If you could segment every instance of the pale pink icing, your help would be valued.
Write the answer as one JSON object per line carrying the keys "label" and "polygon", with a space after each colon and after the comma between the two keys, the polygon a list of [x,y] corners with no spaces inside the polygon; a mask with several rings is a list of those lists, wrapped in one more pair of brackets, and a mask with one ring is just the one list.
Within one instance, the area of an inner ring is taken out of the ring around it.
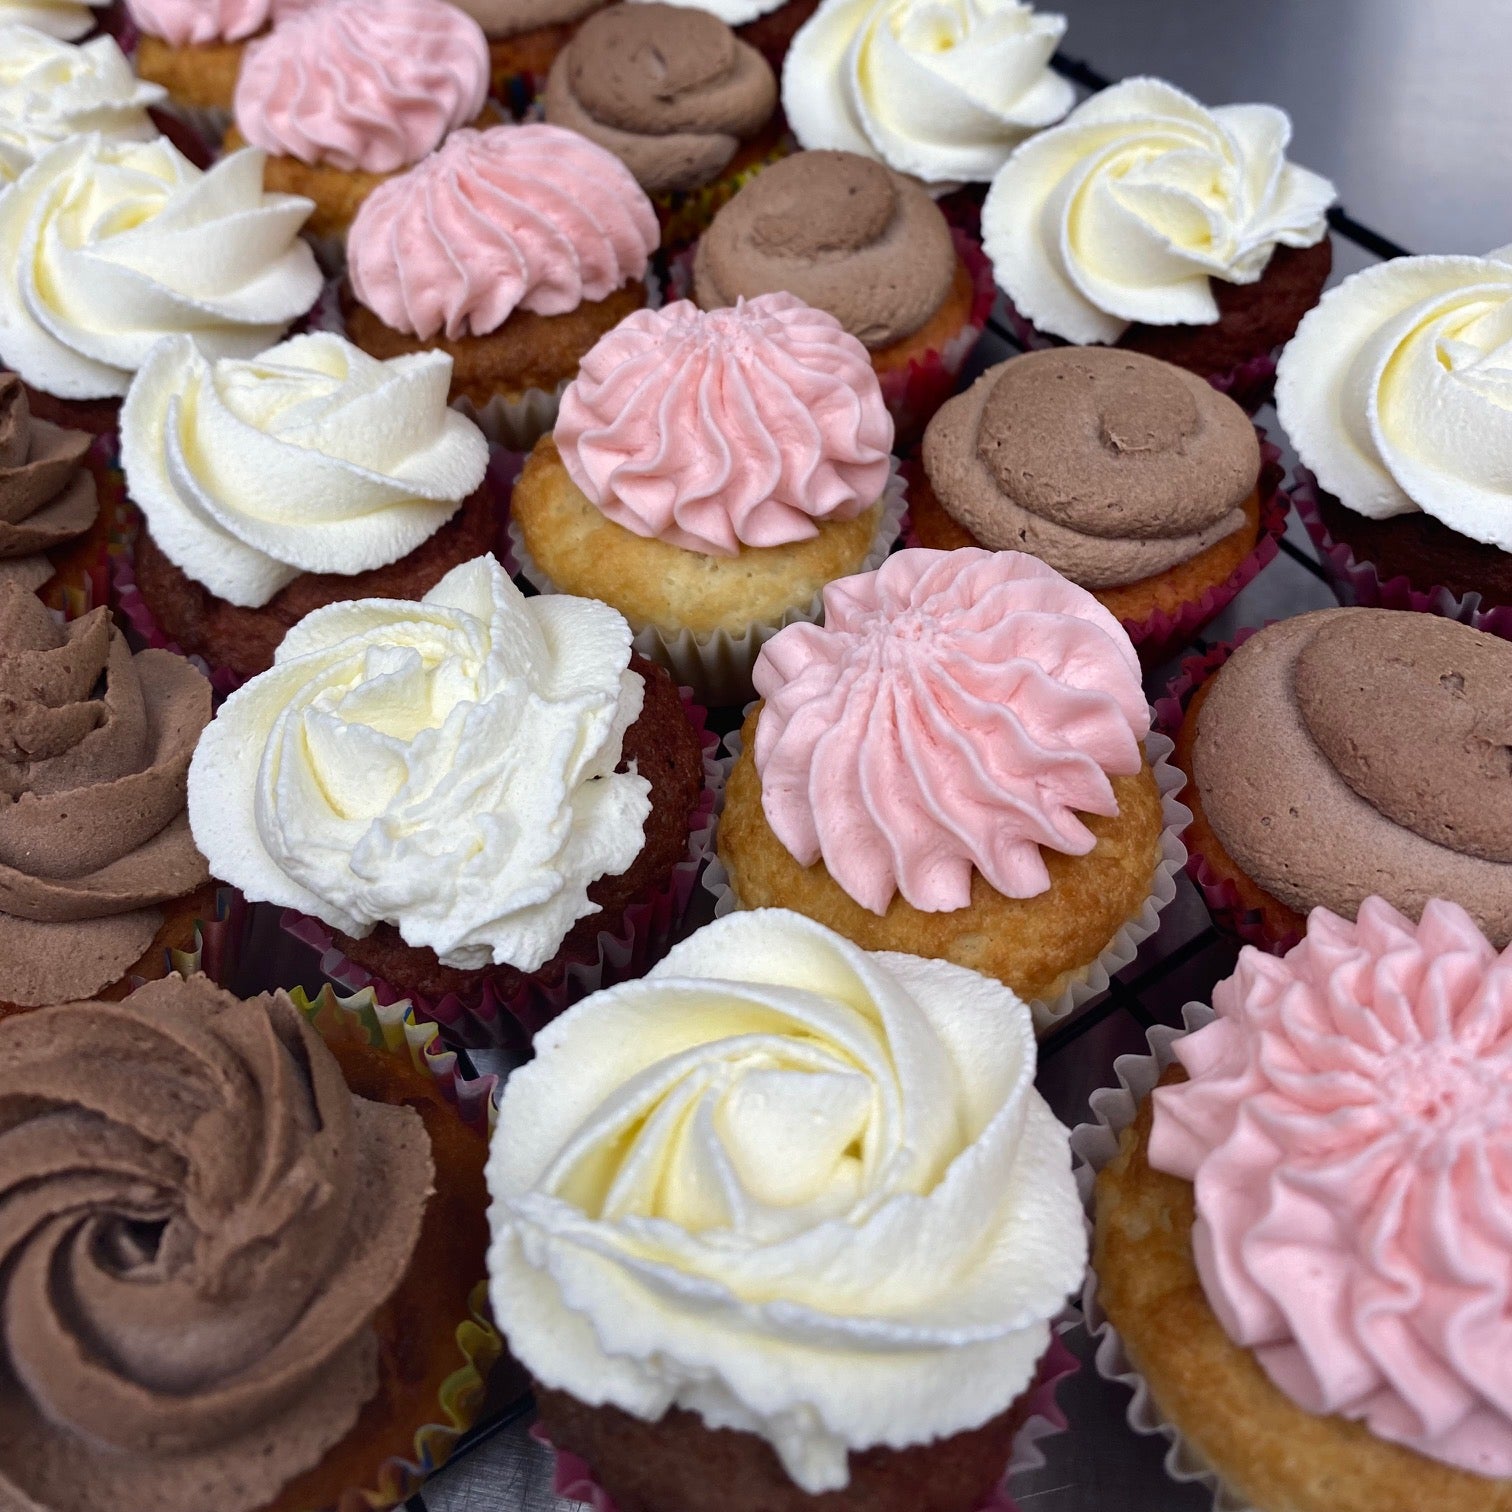
{"label": "pale pink icing", "polygon": [[517,308],[549,317],[607,297],[628,281],[643,279],[650,255],[659,245],[659,227],[651,202],[618,157],[576,133],[544,123],[457,131],[434,153],[403,175],[383,183],[365,200],[347,236],[348,271],[356,297],[393,329],[428,339],[443,329],[449,339],[495,331]]}
{"label": "pale pink icing", "polygon": [[866,349],[831,316],[785,293],[774,293],[707,313],[688,301],[631,315],[593,347],[563,397],[554,437],[572,480],[606,516],[632,532],[704,554],[734,556],[742,546],[772,547],[815,536],[820,521],[853,519],[882,498],[888,478],[894,430]]}
{"label": "pale pink icing", "polygon": [[234,100],[236,123],[248,142],[273,154],[350,171],[391,172],[418,161],[437,146],[448,132],[477,118],[490,86],[487,41],[476,21],[443,0],[343,0],[287,15],[267,37],[249,46],[242,63]]}
{"label": "pale pink icing", "polygon": [[1156,1091],[1151,1165],[1195,1182],[1194,1250],[1205,1293],[1231,1339],[1251,1350],[1278,1387],[1305,1410],[1363,1420],[1374,1434],[1463,1469],[1498,1478],[1512,1474],[1512,948],[1498,956],[1461,907],[1432,900],[1416,925],[1373,896],[1353,924],[1319,908],[1311,915],[1305,940],[1281,960],[1246,948],[1235,973],[1214,991],[1217,1020],[1175,1046],[1190,1081]]}
{"label": "pale pink icing", "polygon": [[127,10],[139,31],[177,46],[239,41],[261,30],[270,20],[270,0],[127,0]]}
{"label": "pale pink icing", "polygon": [[1028,554],[971,548],[950,552],[912,548],[895,554],[877,571],[832,582],[824,591],[824,624],[793,624],[769,641],[755,665],[754,684],[766,702],[759,717],[754,753],[767,820],[790,853],[805,866],[820,860],[849,896],[873,913],[884,913],[896,892],[924,912],[954,911],[969,904],[973,870],[1006,897],[1034,897],[1050,885],[1040,846],[1078,856],[1092,849],[1095,839],[1077,815],[1118,813],[1109,776],[1139,772],[1149,720],[1136,653],[1118,621],[1089,594]]}

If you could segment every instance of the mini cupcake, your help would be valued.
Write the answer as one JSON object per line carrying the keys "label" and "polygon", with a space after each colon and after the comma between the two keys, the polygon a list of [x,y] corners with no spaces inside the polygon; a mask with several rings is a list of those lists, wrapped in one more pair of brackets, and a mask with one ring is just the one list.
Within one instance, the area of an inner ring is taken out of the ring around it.
{"label": "mini cupcake", "polygon": [[478,122],[488,94],[489,70],[486,40],[476,22],[445,0],[342,0],[289,15],[265,38],[250,47],[236,84],[234,126],[226,138],[227,149],[249,143],[268,152],[267,179],[270,189],[306,196],[316,204],[307,228],[329,261],[337,261],[346,233],[361,203],[382,180],[419,162],[457,128]]}
{"label": "mini cupcake", "polygon": [[698,243],[693,262],[694,296],[707,311],[772,292],[786,291],[831,314],[867,348],[901,436],[914,441],[947,395],[985,327],[994,296],[989,268],[972,242],[951,228],[924,188],[874,161],[848,152],[802,152],[775,164],[744,186],[718,214]]}
{"label": "mini cupcake", "polygon": [[1264,398],[1274,373],[1273,352],[1290,338],[1302,317],[1317,302],[1332,266],[1325,214],[1336,195],[1329,181],[1284,159],[1292,128],[1284,112],[1265,105],[1208,108],[1155,78],[1135,78],[1093,95],[1059,124],[1019,146],[993,180],[982,214],[983,241],[1001,288],[1037,333],[1073,343],[1118,345],[1172,362],[1228,387],[1249,408]]}
{"label": "mini cupcake", "polygon": [[1242,643],[1188,701],[1180,724],[1176,760],[1190,778],[1184,797],[1195,815],[1188,837],[1195,874],[1219,920],[1255,944],[1281,949],[1300,938],[1308,912],[1321,906],[1350,919],[1373,893],[1415,918],[1430,898],[1445,898],[1465,908],[1500,949],[1512,937],[1512,643],[1429,615],[1367,609],[1317,611],[1269,626]]}
{"label": "mini cupcake", "polygon": [[539,591],[581,594],[611,603],[630,620],[642,653],[662,660],[712,703],[744,702],[756,651],[782,623],[819,613],[818,594],[827,582],[879,563],[896,538],[902,515],[901,495],[891,483],[893,427],[864,350],[832,317],[780,293],[707,315],[687,301],[633,315],[590,352],[563,398],[555,435],[540,440],[513,492],[510,530],[525,574]]}
{"label": "mini cupcake", "polygon": [[59,625],[33,592],[0,581],[0,700],[6,737],[0,743],[0,788],[5,803],[0,828],[0,1003],[5,1009],[32,1008],[87,997],[124,997],[131,979],[163,976],[169,950],[192,950],[198,922],[216,918],[216,901],[209,870],[190,835],[183,788],[194,745],[210,716],[210,685],[190,663],[161,650],[133,654],[103,605],[68,625]]}
{"label": "mini cupcake", "polygon": [[1278,371],[1277,404],[1284,429],[1319,486],[1301,491],[1302,514],[1345,600],[1389,608],[1433,609],[1512,636],[1512,489],[1500,458],[1512,440],[1512,410],[1498,397],[1506,342],[1502,329],[1512,305],[1512,247],[1485,256],[1412,257],[1381,264],[1343,282],[1304,320]]}
{"label": "mini cupcake", "polygon": [[422,351],[443,350],[453,361],[451,396],[491,437],[515,450],[526,450],[554,423],[561,390],[576,374],[580,360],[619,321],[646,303],[649,258],[659,245],[657,221],[649,200],[620,161],[596,144],[558,127],[537,124],[455,132],[441,148],[405,174],[381,184],[363,204],[348,235],[349,280],[341,293],[346,332],[363,350],[381,359]]}
{"label": "mini cupcake", "polygon": [[1374,897],[1351,923],[1320,909],[1309,918],[1306,940],[1279,961],[1250,950],[1213,994],[1214,1010],[1190,1006],[1186,1036],[1150,1038],[1157,1054],[1118,1063],[1127,1090],[1100,1094],[1100,1125],[1077,1130],[1072,1145],[1096,1167],[1094,1269],[1085,1300],[1103,1374],[1135,1387],[1130,1424],[1175,1440],[1168,1466],[1213,1490],[1214,1504],[1270,1512],[1479,1512],[1505,1507],[1512,1468],[1512,1420],[1501,1385],[1511,1335],[1506,1304],[1506,1234],[1512,1213],[1506,1178],[1512,954],[1495,952],[1463,909],[1438,899],[1427,904],[1417,925]]}
{"label": "mini cupcake", "polygon": [[238,76],[249,40],[263,33],[272,24],[274,7],[270,0],[125,0],[127,11],[138,33],[134,62],[139,76],[165,89],[174,109],[213,144],[229,122]]}
{"label": "mini cupcake", "polygon": [[310,201],[263,192],[263,154],[236,152],[202,173],[163,137],[145,143],[110,141],[93,134],[64,141],[41,155],[0,197],[0,262],[13,273],[0,281],[0,361],[26,381],[36,417],[97,433],[112,432],[131,377],[158,340],[182,332],[212,357],[252,355],[273,343],[319,297],[322,275],[298,232],[309,213]]}
{"label": "mini cupcake", "polygon": [[665,674],[631,655],[629,626],[609,607],[580,598],[525,599],[492,558],[481,558],[453,571],[419,603],[372,599],[318,609],[288,632],[273,667],[227,699],[196,751],[189,781],[191,822],[201,847],[247,897],[322,920],[348,960],[431,1017],[446,997],[475,1008],[485,997],[510,1008],[646,913],[685,860],[704,785],[700,738]]}
{"label": "mini cupcake", "polygon": [[165,98],[165,90],[137,79],[115,40],[103,36],[76,47],[23,24],[0,24],[0,187],[17,179],[43,152],[70,138],[95,132],[112,140],[148,141],[159,133],[147,111]]}
{"label": "mini cupcake", "polygon": [[267,670],[286,631],[312,610],[342,600],[370,597],[420,599],[457,565],[494,548],[499,530],[494,501],[484,484],[489,448],[478,427],[446,406],[451,360],[439,351],[377,362],[337,335],[316,333],[294,338],[252,359],[209,360],[189,336],[170,339],[155,349],[134,382],[122,411],[122,459],[129,493],[144,519],[135,547],[134,589],[155,630],[236,681]]}
{"label": "mini cupcake", "polygon": [[583,18],[601,7],[605,0],[459,0],[459,7],[480,24],[489,44],[492,94],[516,117],[523,115],[543,87],[553,61],[573,35]]}
{"label": "mini cupcake", "polygon": [[761,701],[747,714],[718,832],[721,908],[792,906],[864,946],[953,961],[998,979],[1035,1005],[1044,1027],[1089,995],[1073,990],[1126,964],[1175,892],[1171,877],[1185,855],[1171,832],[1189,817],[1161,795],[1180,775],[1153,767],[1170,747],[1158,736],[1144,749],[1150,726],[1136,653],[1118,622],[1087,592],[1021,552],[907,550],[890,557],[878,571],[832,584],[824,592],[824,625],[792,625],[764,647],[754,672]]}
{"label": "mini cupcake", "polygon": [[761,55],[714,15],[661,3],[613,4],[587,19],[553,62],[543,96],[546,121],[584,134],[620,158],[656,204],[666,246],[681,246],[698,235],[718,207],[752,174],[782,152],[775,76]]}
{"label": "mini cupcake", "polygon": [[795,913],[770,910],[715,922],[678,946],[648,977],[587,999],[536,1038],[536,1057],[507,1083],[489,1164],[492,1304],[513,1353],[536,1379],[541,1426],[558,1449],[582,1458],[615,1505],[650,1512],[713,1506],[737,1512],[867,1508],[869,1512],[978,1512],[998,1489],[1054,1319],[1084,1271],[1086,1243],[1063,1129],[1034,1089],[1035,1039],[1026,1006],[997,983],[944,962],[868,953]]}
{"label": "mini cupcake", "polygon": [[1067,26],[1064,16],[1040,13],[1019,0],[826,0],[793,39],[782,74],[782,107],[801,145],[809,149],[836,149],[870,156],[941,191],[969,182],[989,181],[1021,140],[1064,117],[1076,100],[1073,85],[1048,67]]}
{"label": "mini cupcake", "polygon": [[441,1458],[478,1408],[493,1341],[469,1316],[469,1295],[483,1275],[485,1227],[461,1199],[480,1200],[481,1152],[433,1082],[391,1055],[343,1040],[333,1052],[283,992],[243,1002],[200,977],[148,984],[122,1003],[79,1001],[0,1023],[0,1297],[10,1325],[0,1345],[6,1409],[0,1416],[0,1504],[59,1512],[91,1512],[105,1504],[172,1512],[299,1512],[308,1507],[386,1507],[415,1473],[407,1461]]}
{"label": "mini cupcake", "polygon": [[102,15],[114,0],[0,0],[0,24],[25,26],[65,42],[74,42],[86,37],[98,26]]}
{"label": "mini cupcake", "polygon": [[1222,609],[1273,555],[1286,518],[1274,448],[1264,458],[1259,435],[1239,406],[1187,371],[1134,353],[1089,348],[1048,350],[1020,356],[992,368],[935,414],[923,441],[923,475],[910,490],[910,518],[918,545],[947,550],[970,546],[1027,551],[1089,591],[1123,623],[1147,664],[1168,655]]}

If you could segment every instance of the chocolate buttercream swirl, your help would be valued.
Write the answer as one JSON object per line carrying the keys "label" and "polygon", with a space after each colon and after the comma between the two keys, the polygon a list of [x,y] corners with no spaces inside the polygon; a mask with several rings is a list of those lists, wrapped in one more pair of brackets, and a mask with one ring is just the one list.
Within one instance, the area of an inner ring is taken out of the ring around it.
{"label": "chocolate buttercream swirl", "polygon": [[717,178],[743,144],[763,131],[777,106],[777,84],[770,67],[755,49],[738,39],[726,24],[705,11],[658,3],[612,5],[588,18],[552,64],[544,97],[546,121],[579,132],[619,156],[648,194],[697,189]]}
{"label": "chocolate buttercream swirl", "polygon": [[1187,562],[1245,525],[1244,503],[1255,489],[1262,462],[1255,429],[1238,405],[1189,372],[1139,354],[1096,348],[1065,348],[1027,354],[997,365],[939,410],[926,433],[923,455],[930,484],[944,509],[986,547],[1029,551],[1084,587],[1096,590],[1136,582]]}
{"label": "chocolate buttercream swirl", "polygon": [[208,882],[208,867],[193,843],[186,812],[186,776],[194,747],[211,714],[210,684],[188,661],[164,651],[132,653],[104,606],[65,626],[58,625],[33,593],[0,584],[0,1000],[32,1007],[87,996],[113,982],[144,953],[162,921],[157,904],[187,896]]}
{"label": "chocolate buttercream swirl", "polygon": [[1416,920],[1429,898],[1444,898],[1465,908],[1498,949],[1512,942],[1512,644],[1432,614],[1353,608],[1315,612],[1269,626],[1239,648],[1215,678],[1198,716],[1192,768],[1207,818],[1226,850],[1245,873],[1299,914],[1320,906],[1352,919],[1366,897],[1376,893]]}
{"label": "chocolate buttercream swirl", "polygon": [[374,1316],[407,1272],[432,1179],[429,1141],[417,1113],[355,1099],[328,1049],[283,992],[244,1002],[199,977],[152,982],[122,1003],[77,1002],[6,1020],[0,1033],[0,1507],[65,1512],[152,1508],[154,1512],[243,1512],[262,1505],[345,1436],[378,1383]]}
{"label": "chocolate buttercream swirl", "polygon": [[782,159],[749,181],[717,215],[698,245],[694,266],[695,298],[705,310],[723,307],[767,292],[786,291],[833,315],[871,350],[887,347],[918,331],[944,305],[956,276],[958,257],[944,216],[921,185],[868,158],[848,152],[810,151]]}
{"label": "chocolate buttercream swirl", "polygon": [[94,481],[82,464],[92,437],[32,418],[25,386],[15,374],[0,374],[0,585],[13,584],[30,591],[41,587],[53,574],[54,568],[46,553],[83,535],[94,523],[99,506]]}

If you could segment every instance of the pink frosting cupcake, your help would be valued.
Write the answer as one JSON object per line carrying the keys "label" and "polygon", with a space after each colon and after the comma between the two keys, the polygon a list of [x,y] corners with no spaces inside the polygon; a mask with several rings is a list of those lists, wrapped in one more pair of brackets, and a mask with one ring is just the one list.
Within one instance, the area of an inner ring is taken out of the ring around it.
{"label": "pink frosting cupcake", "polygon": [[347,335],[372,355],[385,359],[419,351],[442,349],[453,358],[452,398],[501,443],[525,450],[554,423],[560,395],[590,348],[648,299],[648,262],[660,239],[651,202],[618,158],[574,132],[542,124],[456,131],[440,148],[407,172],[378,186],[362,205],[347,237],[348,279],[341,292]]}
{"label": "pink frosting cupcake", "polygon": [[268,152],[267,187],[310,197],[317,204],[308,228],[315,238],[343,238],[363,200],[383,178],[411,166],[436,149],[450,132],[479,118],[487,97],[489,76],[487,43],[476,21],[443,0],[344,0],[286,14],[272,33],[248,49],[235,89],[235,125],[226,137],[227,148],[250,143]]}
{"label": "pink frosting cupcake", "polygon": [[265,31],[274,21],[282,0],[126,0],[126,10],[139,35],[133,61],[139,77],[167,88],[172,109],[208,139],[212,146],[220,139],[230,118],[233,97],[247,42]]}
{"label": "pink frosting cupcake", "polygon": [[554,436],[540,440],[515,490],[512,531],[521,566],[538,588],[601,598],[620,609],[639,633],[637,644],[715,702],[740,702],[750,695],[750,669],[760,645],[784,623],[817,615],[826,582],[879,564],[898,534],[903,506],[890,455],[894,428],[864,349],[834,318],[782,293],[706,314],[687,301],[632,315],[596,345],[564,394]]}

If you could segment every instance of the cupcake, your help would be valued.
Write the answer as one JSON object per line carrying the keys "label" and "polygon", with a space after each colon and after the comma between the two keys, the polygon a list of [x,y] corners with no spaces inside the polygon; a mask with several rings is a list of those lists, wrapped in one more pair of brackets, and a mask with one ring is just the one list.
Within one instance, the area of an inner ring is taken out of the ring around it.
{"label": "cupcake", "polygon": [[0,699],[7,737],[0,744],[0,791],[6,801],[0,831],[0,1006],[13,1011],[85,998],[124,996],[131,978],[163,976],[169,950],[192,950],[198,921],[215,918],[215,897],[206,863],[191,837],[185,810],[185,778],[195,743],[210,717],[210,685],[190,663],[161,650],[133,654],[103,605],[67,625],[59,625],[33,592],[0,581]]}
{"label": "cupcake", "polygon": [[[476,1200],[475,1145],[432,1081],[390,1055],[345,1042],[333,1052],[283,992],[242,1001],[200,977],[153,982],[122,1002],[81,1001],[0,1022],[0,1286],[10,1324],[0,1345],[0,1504],[55,1512],[90,1512],[104,1505],[182,1512],[299,1512],[308,1507],[391,1506],[393,1478],[425,1448],[444,1452],[456,1435],[451,1412],[476,1413],[487,1355],[478,1351],[467,1298],[484,1271],[484,1231],[459,1198]],[[441,1389],[451,1372],[467,1390]]]}
{"label": "cupcake", "polygon": [[1415,918],[1435,896],[1463,906],[1499,949],[1512,938],[1512,644],[1435,616],[1371,609],[1321,610],[1268,626],[1243,643],[1191,697],[1180,725],[1176,760],[1190,778],[1184,798],[1195,816],[1187,838],[1197,876],[1218,916],[1252,942],[1278,949],[1300,937],[1308,913],[1321,906],[1350,919],[1373,893]]}
{"label": "cupcake", "polygon": [[717,208],[753,173],[781,152],[777,119],[777,84],[771,68],[754,48],[738,39],[723,21],[705,11],[658,3],[613,4],[589,17],[553,62],[543,96],[546,121],[585,135],[619,157],[656,204],[666,246],[683,245],[699,234]]}
{"label": "cupcake", "polygon": [[37,418],[98,433],[113,431],[130,379],[157,341],[169,335],[189,335],[210,357],[251,356],[277,341],[289,324],[309,309],[322,289],[320,271],[298,233],[311,208],[307,200],[263,192],[263,154],[236,152],[202,173],[164,137],[148,142],[110,141],[95,134],[69,139],[46,151],[0,197],[0,262],[14,273],[0,282],[0,361],[26,381]]}
{"label": "cupcake", "polygon": [[263,33],[272,24],[274,7],[269,0],[125,0],[127,11],[138,33],[134,62],[139,76],[165,89],[174,108],[213,143],[229,121],[238,76],[249,40]]}
{"label": "cupcake", "polygon": [[[1263,459],[1259,435],[1238,405],[1187,371],[1129,351],[1062,348],[1026,354],[991,368],[935,415],[924,437],[922,476],[910,490],[910,518],[918,545],[947,550],[968,546],[1027,551],[1090,592],[1123,623],[1146,661],[1161,659],[1219,612],[1272,554],[1285,522],[1285,502],[1276,502],[1280,467]],[[1269,549],[1258,554],[1263,524]]]}
{"label": "cupcake", "polygon": [[584,17],[601,7],[605,0],[460,0],[459,7],[480,24],[488,41],[492,94],[517,117],[524,114],[543,86],[552,63]]}
{"label": "cupcake", "polygon": [[870,156],[941,191],[969,182],[989,181],[1024,137],[1065,117],[1076,99],[1072,84],[1048,67],[1068,24],[1062,15],[1042,14],[1018,0],[850,0],[825,0],[794,38],[782,74],[782,103],[787,118],[803,148],[841,150]]}
{"label": "cupcake", "polygon": [[489,1163],[492,1302],[513,1354],[535,1376],[541,1426],[558,1449],[582,1458],[615,1505],[650,1512],[717,1506],[730,1512],[802,1512],[809,1508],[902,1512],[978,1512],[998,1488],[1053,1321],[1084,1271],[1086,1243],[1063,1129],[1033,1087],[1035,1043],[1027,1007],[999,984],[945,962],[867,953],[808,919],[773,909],[717,921],[678,946],[646,977],[588,998],[537,1037],[535,1058],[507,1083]]}
{"label": "cupcake", "polygon": [[430,1017],[448,996],[475,1006],[486,992],[505,1006],[598,948],[599,937],[632,926],[684,861],[703,786],[701,742],[666,674],[631,656],[629,626],[605,604],[563,597],[526,600],[491,557],[456,568],[418,603],[371,599],[317,610],[288,632],[272,668],[229,697],[196,751],[189,781],[191,823],[201,847],[247,897],[322,920],[346,958]]}
{"label": "cupcake", "polygon": [[182,649],[238,680],[267,670],[287,629],[313,610],[338,601],[363,598],[419,599],[456,566],[492,549],[499,536],[494,503],[484,483],[489,447],[478,428],[446,405],[452,362],[441,351],[377,361],[337,335],[313,332],[271,348],[258,358],[210,360],[189,337],[172,338],[155,348],[135,380],[122,411],[121,452],[129,494],[143,518],[135,548],[134,587],[153,625]]}
{"label": "cupcake", "polygon": [[382,359],[423,351],[444,351],[453,362],[451,397],[497,441],[524,451],[554,422],[561,389],[576,374],[580,360],[620,320],[646,303],[648,262],[660,243],[656,217],[647,197],[621,162],[596,144],[562,128],[536,124],[458,131],[418,166],[378,187],[359,210],[348,237],[348,277],[341,303],[347,333],[365,352]]}
{"label": "cupcake", "polygon": [[249,48],[235,88],[235,123],[225,140],[228,149],[249,143],[268,152],[267,181],[270,189],[309,197],[315,204],[307,229],[330,261],[335,259],[361,202],[387,177],[412,166],[437,148],[452,130],[477,122],[487,99],[489,73],[486,41],[476,21],[443,0],[343,0],[290,14],[267,36]]}
{"label": "cupcake", "polygon": [[982,214],[983,240],[999,284],[1021,316],[1043,335],[1080,345],[1103,343],[1143,352],[1233,387],[1243,402],[1259,403],[1274,373],[1273,352],[1290,338],[1302,317],[1317,302],[1332,266],[1325,214],[1336,195],[1329,181],[1283,158],[1292,130],[1285,112],[1264,105],[1205,107],[1165,82],[1136,77],[1087,99],[1060,124],[1021,144],[994,178]]}
{"label": "cupcake", "polygon": [[0,24],[0,187],[15,180],[41,155],[60,142],[93,132],[115,140],[148,141],[159,133],[147,111],[165,98],[164,89],[138,80],[114,39],[102,36],[81,45],[73,45],[21,24]]}
{"label": "cupcake", "polygon": [[1501,328],[1512,305],[1512,248],[1485,256],[1402,257],[1348,278],[1304,320],[1278,371],[1276,402],[1284,429],[1319,488],[1303,505],[1304,518],[1341,590],[1353,601],[1390,608],[1431,608],[1512,634],[1512,491],[1498,457],[1512,439],[1512,410],[1498,397],[1505,343]]}
{"label": "cupcake", "polygon": [[98,25],[102,14],[107,10],[113,0],[0,0],[0,24],[25,26],[63,41],[72,42],[88,36]]}
{"label": "cupcake", "polygon": [[749,697],[751,666],[760,643],[785,621],[818,614],[818,593],[828,581],[879,563],[899,532],[902,502],[890,483],[893,428],[863,347],[830,316],[781,293],[706,315],[687,301],[632,315],[590,352],[563,397],[555,434],[539,441],[513,491],[510,529],[526,575],[539,591],[575,593],[609,602],[629,619],[642,652],[662,659],[711,702],[734,703]]}
{"label": "cupcake", "polygon": [[1073,1144],[1096,1164],[1095,1294],[1089,1285],[1090,1324],[1100,1333],[1099,1368],[1136,1388],[1130,1423],[1176,1440],[1171,1463],[1213,1489],[1215,1503],[1267,1512],[1469,1512],[1505,1507],[1512,1468],[1512,1424],[1501,1385],[1509,1337],[1506,1298],[1507,1140],[1512,954],[1497,954],[1462,908],[1434,899],[1416,924],[1372,897],[1352,923],[1320,909],[1309,918],[1306,940],[1280,960],[1249,950],[1213,995],[1214,1009],[1188,1008],[1190,1032],[1145,1061],[1120,1060],[1128,1092],[1104,1094],[1102,1127],[1078,1130]]}
{"label": "cupcake", "polygon": [[718,309],[761,295],[784,290],[833,315],[868,350],[901,435],[914,440],[949,392],[983,330],[994,298],[990,272],[973,243],[951,228],[924,188],[874,161],[850,152],[803,152],[780,161],[746,184],[718,214],[698,243],[693,262],[693,293],[702,309]]}
{"label": "cupcake", "polygon": [[1127,963],[1174,892],[1169,876],[1184,854],[1165,829],[1187,817],[1182,809],[1165,816],[1161,784],[1143,745],[1151,727],[1136,654],[1119,623],[1087,592],[1021,552],[907,550],[890,557],[879,570],[832,584],[824,592],[824,625],[793,625],[762,650],[753,679],[761,699],[747,714],[718,832],[721,907],[791,906],[864,946],[952,961],[996,978],[1038,1006],[1042,1025],[1066,1013],[1085,995],[1070,989]]}

